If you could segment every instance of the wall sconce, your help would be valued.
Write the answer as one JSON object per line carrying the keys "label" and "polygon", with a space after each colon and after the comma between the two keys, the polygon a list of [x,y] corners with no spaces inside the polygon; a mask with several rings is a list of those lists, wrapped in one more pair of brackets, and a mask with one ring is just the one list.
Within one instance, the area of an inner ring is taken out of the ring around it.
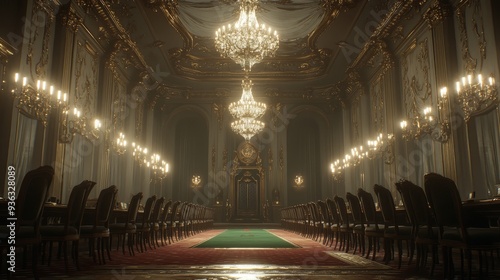
{"label": "wall sconce", "polygon": [[118,137],[112,143],[113,148],[117,154],[122,155],[126,152],[127,142],[125,138],[125,135],[121,132],[119,132]]}
{"label": "wall sconce", "polygon": [[369,159],[373,159],[379,156],[383,157],[386,164],[390,164],[394,161],[394,156],[392,150],[392,145],[394,141],[394,134],[385,134],[380,133],[375,140],[368,140],[367,143],[368,149],[367,156]]}
{"label": "wall sconce", "polygon": [[41,121],[44,127],[46,126],[49,114],[52,108],[61,107],[66,107],[68,100],[66,93],[62,94],[60,90],[56,91],[53,85],[47,87],[47,82],[45,81],[38,80],[36,84],[36,88],[32,87],[28,82],[28,77],[23,77],[21,82],[19,73],[15,73],[14,77],[15,87],[11,92],[18,101],[17,108],[27,115]]}
{"label": "wall sconce", "polygon": [[193,175],[191,180],[192,184],[193,189],[194,188],[196,188],[200,185],[201,181],[201,176],[197,175]]}
{"label": "wall sconce", "polygon": [[304,182],[304,179],[302,175],[296,175],[294,180],[295,184],[296,189],[297,188],[301,188]]}
{"label": "wall sconce", "polygon": [[433,113],[432,109],[429,105],[423,109],[422,114],[416,113],[410,121],[403,120],[399,123],[402,130],[402,137],[408,141],[411,139],[417,139],[426,134],[430,135],[435,140],[441,142],[445,142],[448,140],[450,133],[450,129],[449,122],[447,118],[447,107],[449,102],[446,86],[440,90],[440,98],[438,102],[438,113],[442,117],[436,118]]}
{"label": "wall sconce", "polygon": [[483,83],[483,78],[481,74],[478,74],[476,82],[473,82],[472,75],[467,75],[467,78],[462,76],[461,81],[456,81],[456,89],[460,105],[464,113],[464,119],[467,123],[471,116],[478,112],[489,108],[489,107],[497,102],[497,92],[494,78],[489,76],[487,83]]}
{"label": "wall sconce", "polygon": [[337,159],[334,163],[331,163],[330,167],[332,175],[335,181],[340,181],[342,180],[343,172],[344,168],[345,168],[343,164],[340,164],[340,160]]}

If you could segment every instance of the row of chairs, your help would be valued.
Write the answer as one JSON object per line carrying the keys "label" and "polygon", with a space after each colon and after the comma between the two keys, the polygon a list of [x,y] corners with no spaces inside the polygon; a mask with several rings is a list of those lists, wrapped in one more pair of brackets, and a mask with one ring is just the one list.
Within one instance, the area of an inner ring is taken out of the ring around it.
{"label": "row of chairs", "polygon": [[[32,248],[32,267],[34,278],[38,280],[37,263],[42,251],[42,265],[45,260],[47,246],[49,251],[48,256],[48,264],[50,265],[52,254],[53,243],[59,243],[58,252],[64,255],[65,268],[68,270],[67,244],[71,243],[71,256],[78,270],[79,239],[87,239],[89,243],[89,253],[97,263],[105,263],[105,252],[111,261],[110,249],[111,239],[115,235],[121,243],[125,254],[125,239],[128,239],[129,254],[134,255],[133,245],[141,247],[141,252],[146,250],[147,244],[150,248],[160,246],[159,240],[164,245],[198,233],[211,227],[213,223],[213,210],[204,206],[178,201],[169,201],[165,203],[165,198],[157,199],[154,195],[147,200],[143,211],[138,211],[143,194],[139,193],[133,196],[129,205],[124,221],[116,220],[113,214],[118,190],[114,185],[104,189],[100,192],[95,205],[95,209],[88,221],[84,215],[89,195],[96,183],[86,180],[73,188],[63,215],[57,224],[42,224],[42,215],[54,174],[54,169],[50,166],[45,166],[29,171],[24,177],[15,201],[15,215],[16,219],[14,229],[5,225],[0,225],[0,247],[4,257],[10,250],[9,236],[15,235],[15,246],[23,248],[23,266],[26,265],[27,250],[28,246]],[[6,260],[1,263],[6,264]]]}
{"label": "row of chairs", "polygon": [[432,253],[432,265],[430,273],[433,274],[435,265],[439,261],[437,249],[441,246],[444,276],[453,278],[454,272],[452,257],[452,248],[460,248],[461,262],[461,273],[464,274],[463,255],[467,256],[468,274],[472,276],[472,251],[477,251],[479,258],[479,272],[483,276],[483,265],[488,271],[488,262],[483,263],[487,253],[500,249],[500,227],[472,227],[467,225],[463,216],[462,202],[455,181],[435,173],[425,174],[425,190],[409,181],[403,180],[396,183],[396,188],[402,198],[404,211],[399,211],[394,202],[393,195],[388,188],[375,184],[373,190],[378,200],[381,211],[377,211],[376,204],[372,195],[363,189],[358,189],[357,196],[350,193],[346,194],[347,205],[344,199],[337,196],[333,199],[296,205],[282,209],[282,227],[317,241],[322,241],[324,245],[332,246],[335,239],[335,249],[348,251],[352,248],[354,254],[358,249],[365,256],[365,240],[368,240],[367,259],[373,251],[372,259],[375,259],[376,251],[380,248],[379,240],[384,240],[384,261],[387,263],[394,258],[395,242],[398,246],[398,267],[401,267],[403,246],[405,241],[408,252],[408,263],[412,264],[415,248],[417,252],[416,269],[424,269],[430,248]]}

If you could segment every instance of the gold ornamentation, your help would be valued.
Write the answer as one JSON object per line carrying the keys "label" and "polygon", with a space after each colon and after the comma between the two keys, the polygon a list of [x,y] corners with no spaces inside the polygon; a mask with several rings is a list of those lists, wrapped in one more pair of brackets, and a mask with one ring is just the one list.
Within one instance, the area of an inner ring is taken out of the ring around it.
{"label": "gold ornamentation", "polygon": [[237,154],[239,161],[243,162],[244,164],[248,165],[255,162],[256,161],[258,157],[258,153],[256,148],[250,143],[246,141],[240,144],[238,148],[238,152]]}
{"label": "gold ornamentation", "polygon": [[281,173],[283,173],[284,161],[284,157],[283,144],[281,144],[280,149],[279,161]]}
{"label": "gold ornamentation", "polygon": [[430,29],[431,28],[441,22],[452,14],[452,8],[448,1],[440,0],[436,0],[438,1],[434,1],[432,5],[427,9],[423,15],[424,21],[425,19],[427,23]]}
{"label": "gold ornamentation", "polygon": [[82,18],[68,5],[66,10],[62,12],[62,24],[69,30],[74,33],[77,33],[79,28],[82,24],[83,22],[83,18]]}
{"label": "gold ornamentation", "polygon": [[223,165],[223,170],[225,171],[227,170],[228,158],[228,152],[226,148],[224,148],[222,157]]}
{"label": "gold ornamentation", "polygon": [[213,113],[215,113],[217,117],[217,119],[219,130],[222,128],[224,115],[226,106],[223,105],[218,103],[213,103],[212,105],[212,109]]}
{"label": "gold ornamentation", "polygon": [[268,156],[269,172],[271,172],[273,168],[273,155],[271,147],[269,147],[268,152]]}
{"label": "gold ornamentation", "polygon": [[214,144],[212,147],[211,155],[211,159],[212,169],[214,173],[216,169],[216,149]]}

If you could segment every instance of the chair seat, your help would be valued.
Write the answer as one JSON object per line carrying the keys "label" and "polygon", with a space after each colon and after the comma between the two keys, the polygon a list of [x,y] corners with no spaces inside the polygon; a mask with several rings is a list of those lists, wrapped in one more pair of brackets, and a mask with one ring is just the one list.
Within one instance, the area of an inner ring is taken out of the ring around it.
{"label": "chair seat", "polygon": [[383,229],[384,225],[380,224],[381,225],[368,225],[370,226],[365,225],[365,232],[376,233],[383,233]]}
{"label": "chair seat", "polygon": [[[500,230],[497,228],[466,228],[467,233],[468,237],[467,244],[474,246],[483,246],[492,245],[496,243],[500,240]],[[462,237],[458,229],[444,229],[441,240],[445,242],[448,241],[452,241],[465,242]]]}
{"label": "chair seat", "polygon": [[437,227],[432,227],[430,231],[429,231],[427,226],[422,226],[424,227],[420,227],[417,233],[416,237],[420,239],[424,239],[437,240],[438,236],[439,228]]}
{"label": "chair seat", "polygon": [[122,230],[129,231],[133,231],[137,229],[137,227],[135,224],[129,223],[115,223],[109,225],[109,229],[112,231],[118,231]]}
{"label": "chair seat", "polygon": [[53,237],[70,235],[74,235],[78,238],[79,233],[77,228],[70,226],[66,227],[62,225],[48,225],[44,226],[40,226],[40,232],[42,236],[42,238],[49,237]]}
{"label": "chair seat", "polygon": [[[35,230],[33,226],[20,226],[15,236],[16,240],[19,239],[31,239],[39,237],[35,232]],[[6,225],[1,225],[0,228],[0,240],[5,240],[8,238],[10,230]]]}
{"label": "chair seat", "polygon": [[407,236],[411,236],[412,232],[412,227],[408,226],[398,226],[397,232],[395,226],[388,226],[388,227],[384,229],[384,234],[387,235],[392,235]]}
{"label": "chair seat", "polygon": [[108,228],[104,226],[98,226],[94,227],[93,225],[82,225],[80,231],[81,235],[109,235],[110,231],[109,228]]}

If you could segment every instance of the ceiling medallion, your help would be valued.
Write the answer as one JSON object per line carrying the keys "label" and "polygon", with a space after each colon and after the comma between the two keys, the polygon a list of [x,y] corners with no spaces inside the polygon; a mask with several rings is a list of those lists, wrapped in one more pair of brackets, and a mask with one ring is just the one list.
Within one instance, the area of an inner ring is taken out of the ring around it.
{"label": "ceiling medallion", "polygon": [[255,11],[259,1],[257,0],[239,0],[240,4],[240,12],[239,19],[234,25],[229,24],[217,30],[215,36],[215,45],[218,52],[224,57],[229,57],[243,68],[244,72],[249,72],[254,64],[259,63],[265,57],[274,55],[279,45],[279,35],[269,27],[264,24],[259,24],[256,17]]}
{"label": "ceiling medallion", "polygon": [[265,112],[266,108],[265,104],[254,100],[252,93],[252,82],[248,78],[248,74],[251,70],[253,65],[260,62],[264,57],[273,56],[278,48],[279,44],[279,38],[277,32],[266,26],[258,23],[255,13],[256,8],[258,4],[259,0],[239,0],[240,4],[240,13],[239,20],[233,25],[224,26],[216,31],[215,42],[216,49],[220,52],[223,57],[229,57],[238,64],[241,65],[247,76],[242,82],[243,92],[240,100],[229,105],[229,111],[236,120],[231,123],[232,130],[244,137],[247,142],[256,134],[264,129],[265,124],[257,119],[261,117]]}

